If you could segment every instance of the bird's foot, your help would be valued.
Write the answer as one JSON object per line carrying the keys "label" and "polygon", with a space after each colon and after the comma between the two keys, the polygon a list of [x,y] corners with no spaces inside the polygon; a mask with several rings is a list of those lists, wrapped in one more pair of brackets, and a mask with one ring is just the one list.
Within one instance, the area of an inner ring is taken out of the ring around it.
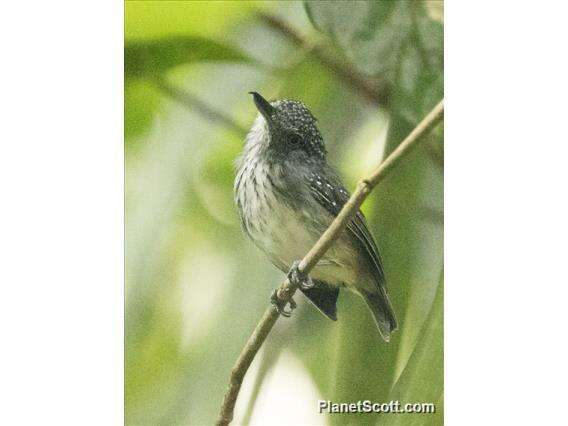
{"label": "bird's foot", "polygon": [[306,273],[299,271],[300,260],[295,260],[293,264],[288,273],[287,276],[290,282],[295,285],[302,290],[307,290],[313,288],[314,284],[310,276]]}
{"label": "bird's foot", "polygon": [[296,303],[291,297],[289,301],[290,309],[289,311],[285,309],[286,303],[282,303],[278,297],[278,291],[276,288],[272,293],[270,299],[271,304],[273,305],[279,314],[285,317],[290,317],[293,310],[297,308]]}

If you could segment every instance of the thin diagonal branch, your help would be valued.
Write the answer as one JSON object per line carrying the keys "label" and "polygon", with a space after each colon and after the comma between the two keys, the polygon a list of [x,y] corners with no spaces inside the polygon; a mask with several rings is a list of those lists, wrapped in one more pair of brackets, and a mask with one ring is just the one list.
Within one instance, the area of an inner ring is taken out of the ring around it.
{"label": "thin diagonal branch", "polygon": [[[307,273],[313,268],[339,236],[353,216],[376,185],[382,181],[398,162],[409,153],[423,135],[429,132],[443,118],[444,108],[442,99],[436,106],[377,168],[370,177],[360,180],[356,190],[329,227],[299,264],[300,271]],[[247,342],[237,360],[231,372],[229,386],[225,395],[216,424],[220,426],[228,425],[233,419],[234,408],[243,379],[256,354],[264,342],[278,318],[280,313],[271,305],[266,311]],[[278,299],[284,307],[290,300],[297,289],[289,280],[285,280],[280,286],[277,292]]]}
{"label": "thin diagonal branch", "polygon": [[157,77],[154,81],[156,85],[160,90],[173,99],[181,103],[200,114],[211,121],[223,126],[234,132],[239,138],[243,138],[247,132],[245,128],[236,122],[229,116],[222,112],[215,109],[192,94],[185,91],[175,86],[169,82],[163,77]]}
{"label": "thin diagonal branch", "polygon": [[246,426],[250,425],[250,421],[259,395],[264,382],[268,374],[278,359],[280,352],[275,346],[267,346],[263,350],[258,369],[252,389],[251,395],[249,399],[247,408],[243,416],[242,424]]}
{"label": "thin diagonal branch", "polygon": [[309,53],[317,59],[322,64],[329,69],[340,79],[374,105],[385,105],[388,100],[388,96],[386,84],[380,81],[372,81],[362,74],[346,61],[342,61],[330,55],[322,46],[309,43],[300,33],[277,16],[262,12],[258,12],[257,15],[260,21],[278,32],[299,47],[309,49]]}

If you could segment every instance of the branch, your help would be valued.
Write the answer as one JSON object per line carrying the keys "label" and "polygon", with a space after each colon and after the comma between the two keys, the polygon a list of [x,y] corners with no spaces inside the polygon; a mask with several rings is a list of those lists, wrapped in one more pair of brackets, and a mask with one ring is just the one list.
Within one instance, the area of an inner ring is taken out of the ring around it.
{"label": "branch", "polygon": [[176,87],[172,84],[162,77],[157,77],[154,81],[156,85],[162,92],[200,114],[211,121],[219,124],[231,130],[240,138],[244,137],[248,133],[246,129],[237,123],[229,116],[222,112],[215,109],[192,94]]}
{"label": "branch", "polygon": [[280,18],[270,14],[259,12],[256,14],[261,21],[271,28],[277,31],[299,47],[309,49],[309,52],[321,63],[329,69],[349,86],[374,105],[386,105],[388,98],[385,82],[378,82],[374,84],[366,77],[345,61],[341,61],[331,56],[320,46],[311,44],[297,31]]}
{"label": "branch", "polygon": [[[302,260],[299,265],[299,271],[308,273],[323,256],[344,229],[348,222],[357,211],[374,187],[376,187],[402,158],[408,154],[422,136],[431,130],[443,118],[444,108],[442,99],[436,106],[377,168],[371,176],[360,181],[355,191],[326,231],[322,235],[317,242]],[[231,372],[229,386],[224,397],[216,425],[221,426],[227,425],[232,421],[235,403],[244,377],[255,356],[267,337],[279,316],[277,311],[272,305],[266,311],[247,342],[237,360]],[[282,307],[289,302],[297,289],[287,278],[278,288],[277,295]]]}
{"label": "branch", "polygon": [[243,416],[242,425],[250,425],[250,421],[259,395],[264,381],[271,369],[277,361],[280,353],[276,347],[272,345],[268,345],[264,350],[259,361],[259,366],[248,402],[246,410]]}

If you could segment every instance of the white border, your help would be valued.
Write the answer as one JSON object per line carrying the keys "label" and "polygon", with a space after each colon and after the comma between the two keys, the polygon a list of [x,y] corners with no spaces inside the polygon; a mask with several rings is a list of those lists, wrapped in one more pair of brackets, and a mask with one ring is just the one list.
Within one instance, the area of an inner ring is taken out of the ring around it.
{"label": "white border", "polygon": [[568,7],[562,2],[448,2],[446,6],[446,91],[445,258],[446,262],[445,335],[446,420],[448,425],[513,424],[567,424],[568,412],[564,409],[567,381],[566,309],[568,298],[567,260],[568,176],[568,137],[566,133],[568,90],[568,67],[566,51]]}
{"label": "white border", "polygon": [[0,68],[0,200],[0,328],[0,401],[0,425],[121,425],[123,421],[123,152],[122,136],[123,116],[122,97],[123,3],[107,0],[93,2],[58,1],[40,2],[8,2],[3,4],[0,19],[0,38],[2,42],[2,64]]}

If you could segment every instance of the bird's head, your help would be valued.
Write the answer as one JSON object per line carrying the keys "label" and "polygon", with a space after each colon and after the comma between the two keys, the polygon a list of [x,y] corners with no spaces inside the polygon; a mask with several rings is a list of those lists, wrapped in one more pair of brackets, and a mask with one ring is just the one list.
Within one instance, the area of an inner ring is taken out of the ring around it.
{"label": "bird's head", "polygon": [[277,156],[288,157],[294,153],[313,159],[324,159],[326,154],[323,138],[316,125],[316,119],[302,102],[291,100],[280,100],[269,102],[256,92],[251,92],[254,102],[260,114],[261,119],[266,127],[268,136],[266,142],[268,151]]}

